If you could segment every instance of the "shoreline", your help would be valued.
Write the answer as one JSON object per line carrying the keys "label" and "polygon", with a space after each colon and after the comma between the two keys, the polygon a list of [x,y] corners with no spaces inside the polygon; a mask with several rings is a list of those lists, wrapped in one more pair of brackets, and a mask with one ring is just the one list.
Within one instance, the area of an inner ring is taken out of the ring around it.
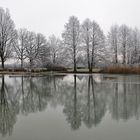
{"label": "shoreline", "polygon": [[140,75],[140,67],[109,67],[107,68],[102,68],[104,69],[97,68],[93,69],[93,70],[92,74],[87,68],[83,69],[77,69],[77,71],[75,72],[73,72],[73,69],[61,70],[56,70],[40,69],[34,69],[30,70],[24,69],[0,69],[0,75],[11,75],[15,76],[13,75],[21,76],[19,75],[24,76],[37,76],[54,75],[58,75],[75,74],[90,74],[88,75],[93,74],[105,74],[122,75]]}
{"label": "shoreline", "polygon": [[12,77],[17,76],[15,77],[20,76],[28,76],[26,77],[31,76],[33,76],[31,77],[37,76],[41,77],[49,75],[64,76],[68,74],[70,74],[77,75],[75,74],[83,75],[98,74],[103,74],[108,75],[106,74],[115,75],[140,75],[140,73],[115,73],[101,72],[91,72],[93,73],[85,72],[75,72],[77,73],[71,72],[62,72],[58,71],[60,72],[55,71],[41,72],[10,72],[2,71],[4,72],[0,72],[0,76],[3,75],[8,75]]}

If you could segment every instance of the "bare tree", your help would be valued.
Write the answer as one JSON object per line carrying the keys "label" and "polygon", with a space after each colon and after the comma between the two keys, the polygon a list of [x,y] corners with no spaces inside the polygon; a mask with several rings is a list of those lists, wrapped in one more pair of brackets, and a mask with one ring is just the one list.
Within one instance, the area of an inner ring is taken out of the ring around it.
{"label": "bare tree", "polygon": [[86,19],[83,23],[81,29],[81,34],[82,46],[84,46],[84,49],[86,53],[87,60],[89,72],[92,72],[92,70],[95,66],[97,63],[97,61],[100,62],[102,58],[103,60],[103,55],[105,52],[105,38],[103,32],[98,24],[94,21],[92,22],[88,19]]}
{"label": "bare tree", "polygon": [[91,45],[91,41],[92,27],[92,21],[91,23],[90,19],[86,19],[83,23],[81,28],[81,32],[82,44],[84,46],[84,50],[86,50],[87,60],[88,64],[88,68],[90,72],[91,66],[90,51]]}
{"label": "bare tree", "polygon": [[129,28],[125,25],[121,25],[119,31],[119,41],[121,49],[123,59],[122,57],[122,64],[125,64],[123,65],[127,64],[127,51],[128,47],[129,35]]}
{"label": "bare tree", "polygon": [[50,49],[51,61],[52,65],[53,63],[54,65],[59,63],[59,59],[61,54],[60,52],[62,51],[62,41],[54,35],[51,35],[49,38],[48,42]]}
{"label": "bare tree", "polygon": [[0,8],[0,56],[2,64],[2,68],[4,68],[4,62],[13,55],[12,54],[13,50],[12,52],[13,47],[16,43],[17,36],[17,32],[16,32],[14,23],[10,16],[9,10],[7,8],[6,11],[2,8]]}
{"label": "bare tree", "polygon": [[46,39],[44,35],[39,33],[38,33],[36,37],[36,44],[38,49],[37,56],[38,60],[37,58],[38,62],[37,60],[38,65],[40,65],[44,67],[46,67],[47,64],[50,63],[50,59],[49,61],[50,57],[49,59],[50,55],[50,49]]}
{"label": "bare tree", "polygon": [[131,35],[132,39],[131,38],[132,43],[130,44],[132,44],[131,55],[131,64],[139,64],[140,62],[140,33],[139,29],[135,28],[136,29],[132,30],[132,37]]}
{"label": "bare tree", "polygon": [[39,47],[37,39],[37,35],[33,32],[28,31],[26,45],[26,57],[27,57],[29,61],[30,69],[32,69],[34,63],[36,58],[37,58],[39,51]]}
{"label": "bare tree", "polygon": [[28,31],[25,29],[19,29],[18,32],[18,42],[16,46],[15,45],[14,49],[16,53],[16,58],[21,61],[21,68],[23,68],[23,62],[26,58],[26,49],[27,35]]}
{"label": "bare tree", "polygon": [[98,22],[97,24],[94,20],[92,23],[92,29],[91,40],[92,44],[91,53],[91,65],[90,72],[92,72],[93,67],[95,67],[96,62],[97,58],[99,62],[101,58],[102,60],[102,53],[104,53],[105,47],[104,49],[105,37],[103,33],[103,32],[98,24]]}
{"label": "bare tree", "polygon": [[80,37],[80,24],[78,19],[76,18],[78,17],[72,16],[69,18],[68,24],[67,22],[65,26],[65,30],[62,35],[62,36],[64,40],[64,42],[68,47],[68,51],[69,51],[71,56],[72,56],[73,65],[74,69],[74,72],[78,71],[76,70],[77,68],[77,62],[78,48]]}
{"label": "bare tree", "polygon": [[116,64],[118,63],[118,54],[119,40],[119,33],[118,35],[119,31],[119,26],[117,25],[113,25],[112,27],[111,25],[110,32],[109,31],[108,35],[107,39],[110,50],[112,52],[113,58],[113,63]]}

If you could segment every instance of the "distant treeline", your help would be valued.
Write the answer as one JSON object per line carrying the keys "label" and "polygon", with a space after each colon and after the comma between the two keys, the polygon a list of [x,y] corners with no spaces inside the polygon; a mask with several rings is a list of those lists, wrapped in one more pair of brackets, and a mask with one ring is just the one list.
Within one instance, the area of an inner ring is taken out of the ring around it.
{"label": "distant treeline", "polygon": [[22,69],[26,66],[24,64],[28,65],[29,68],[32,69],[36,67],[42,68],[52,66],[50,67],[56,66],[73,67],[75,73],[78,67],[88,68],[89,72],[92,72],[92,68],[99,67],[117,65],[139,65],[140,59],[140,30],[136,28],[132,29],[126,25],[117,26],[119,25],[113,25],[106,36],[103,31],[97,22],[93,20],[85,19],[81,24],[77,17],[71,16],[65,24],[61,39],[56,37],[55,35],[51,35],[47,40],[43,34],[30,31],[24,28],[16,30],[15,25],[13,20],[12,20],[8,9],[0,8],[0,53],[1,65],[4,69],[4,63],[9,59],[14,58],[15,62],[19,61]]}

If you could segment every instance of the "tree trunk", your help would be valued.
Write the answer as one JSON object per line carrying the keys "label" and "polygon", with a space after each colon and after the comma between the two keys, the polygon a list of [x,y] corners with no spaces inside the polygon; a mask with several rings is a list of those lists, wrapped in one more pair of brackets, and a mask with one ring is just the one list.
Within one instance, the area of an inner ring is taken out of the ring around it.
{"label": "tree trunk", "polygon": [[21,69],[23,69],[23,60],[21,60]]}
{"label": "tree trunk", "polygon": [[33,63],[32,65],[32,59],[30,59],[30,70],[32,70],[32,67]]}
{"label": "tree trunk", "polygon": [[4,69],[4,59],[5,58],[1,57],[2,68]]}
{"label": "tree trunk", "polygon": [[91,44],[93,44],[92,47],[92,55],[91,58],[92,56],[91,61],[90,73],[92,73],[92,71],[94,63],[94,43]]}
{"label": "tree trunk", "polygon": [[56,54],[54,52],[53,57],[53,64],[56,64]]}
{"label": "tree trunk", "polygon": [[123,48],[123,63],[125,66],[126,62],[126,45],[124,43]]}
{"label": "tree trunk", "polygon": [[90,60],[89,47],[89,43],[87,43],[87,54],[88,66],[88,67],[90,73]]}
{"label": "tree trunk", "polygon": [[77,71],[76,66],[76,62],[74,62],[74,73],[78,72]]}
{"label": "tree trunk", "polygon": [[74,73],[78,72],[77,71],[77,70],[76,67],[77,69],[76,62],[76,47],[74,45]]}
{"label": "tree trunk", "polygon": [[116,45],[115,52],[115,64],[119,63],[118,62],[118,53],[117,55],[118,51],[117,53],[117,47]]}

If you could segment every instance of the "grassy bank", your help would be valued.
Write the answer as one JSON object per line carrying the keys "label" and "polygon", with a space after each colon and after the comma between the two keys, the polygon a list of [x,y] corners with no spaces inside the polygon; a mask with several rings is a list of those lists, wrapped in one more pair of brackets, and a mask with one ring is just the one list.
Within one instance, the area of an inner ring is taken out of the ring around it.
{"label": "grassy bank", "polygon": [[[54,72],[61,73],[73,73],[74,70],[72,69],[65,69],[67,68],[63,69],[52,69],[48,68],[50,69],[44,68],[35,68],[31,70],[29,69],[0,69],[0,73],[50,73]],[[75,73],[89,73],[89,70],[87,68],[83,68],[81,69],[77,69],[77,72]],[[99,69],[93,69],[93,73],[98,73],[102,70]]]}
{"label": "grassy bank", "polygon": [[5,74],[10,75],[15,75],[19,76],[17,75],[31,76],[38,76],[49,75],[53,73],[53,74],[57,74],[57,72],[53,72],[46,69],[31,69],[33,70],[27,69],[10,69],[6,68],[8,69],[0,69],[0,73],[1,75]]}

